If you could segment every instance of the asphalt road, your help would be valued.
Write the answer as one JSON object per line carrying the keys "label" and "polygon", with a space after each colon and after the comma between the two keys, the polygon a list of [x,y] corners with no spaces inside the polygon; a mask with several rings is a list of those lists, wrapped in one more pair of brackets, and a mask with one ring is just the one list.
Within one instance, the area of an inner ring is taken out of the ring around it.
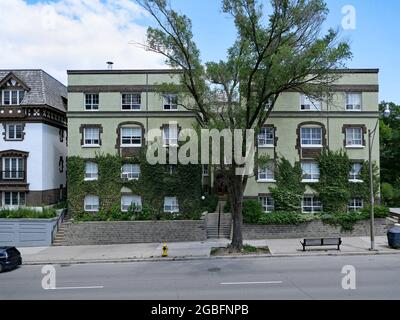
{"label": "asphalt road", "polygon": [[[0,274],[0,299],[92,299],[177,300],[212,300],[216,299],[233,300],[316,299],[400,299],[400,256],[396,255],[376,256],[276,258],[207,260],[175,262],[151,262],[73,265],[55,265],[57,290],[43,290],[42,285],[42,266],[23,266],[16,270]],[[356,290],[343,290],[341,281],[345,275],[341,273],[344,265],[353,265],[356,271]]]}

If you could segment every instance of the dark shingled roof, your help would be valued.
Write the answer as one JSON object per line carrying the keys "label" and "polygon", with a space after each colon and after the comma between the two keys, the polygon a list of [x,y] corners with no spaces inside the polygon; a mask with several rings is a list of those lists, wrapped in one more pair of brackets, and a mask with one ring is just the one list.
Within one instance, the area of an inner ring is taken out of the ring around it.
{"label": "dark shingled roof", "polygon": [[67,87],[60,82],[42,70],[0,70],[0,82],[11,73],[15,75],[20,80],[31,89],[25,95],[21,105],[47,105],[61,111],[66,112]]}

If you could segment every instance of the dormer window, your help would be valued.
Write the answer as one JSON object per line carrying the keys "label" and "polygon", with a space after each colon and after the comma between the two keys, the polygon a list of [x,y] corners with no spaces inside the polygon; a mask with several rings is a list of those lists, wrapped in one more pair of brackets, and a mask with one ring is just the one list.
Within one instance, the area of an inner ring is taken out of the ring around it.
{"label": "dormer window", "polygon": [[3,90],[2,93],[2,105],[20,105],[24,97],[25,93],[25,91],[21,90]]}

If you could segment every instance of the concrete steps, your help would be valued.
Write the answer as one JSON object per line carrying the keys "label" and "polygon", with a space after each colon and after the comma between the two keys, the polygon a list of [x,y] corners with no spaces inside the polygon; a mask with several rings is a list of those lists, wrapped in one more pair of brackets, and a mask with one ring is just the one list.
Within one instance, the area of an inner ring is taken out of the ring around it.
{"label": "concrete steps", "polygon": [[[207,215],[207,238],[209,239],[213,239],[224,238],[229,239],[231,236],[231,229],[232,221],[231,214],[220,213],[213,213]],[[220,218],[220,224],[218,229],[218,222]]]}
{"label": "concrete steps", "polygon": [[61,225],[53,241],[53,246],[63,246],[65,235],[65,223],[69,221],[70,219],[70,215],[67,213],[64,218],[64,220]]}

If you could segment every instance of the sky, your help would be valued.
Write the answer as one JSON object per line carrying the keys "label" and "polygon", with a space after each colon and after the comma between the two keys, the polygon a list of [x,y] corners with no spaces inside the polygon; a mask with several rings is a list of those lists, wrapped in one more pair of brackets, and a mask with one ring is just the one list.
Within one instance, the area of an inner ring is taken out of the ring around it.
{"label": "sky", "polygon": [[[106,69],[106,61],[113,61],[116,69],[165,68],[163,57],[145,51],[136,44],[145,42],[146,28],[153,22],[133,0],[0,0],[0,20],[3,24],[0,28],[0,69],[42,68],[65,84],[67,83],[66,69]],[[400,52],[400,20],[397,15],[400,10],[400,0],[326,0],[330,12],[324,26],[340,29],[340,38],[350,42],[353,58],[347,65],[351,68],[380,68],[380,100],[392,101],[400,105],[400,69],[398,56]],[[221,11],[220,0],[171,0],[173,7],[192,18],[194,37],[200,49],[203,62],[224,59],[226,51],[232,44],[235,38],[235,31],[232,19]],[[343,29],[342,21],[345,16],[341,9],[349,4],[355,9],[355,28]]]}

